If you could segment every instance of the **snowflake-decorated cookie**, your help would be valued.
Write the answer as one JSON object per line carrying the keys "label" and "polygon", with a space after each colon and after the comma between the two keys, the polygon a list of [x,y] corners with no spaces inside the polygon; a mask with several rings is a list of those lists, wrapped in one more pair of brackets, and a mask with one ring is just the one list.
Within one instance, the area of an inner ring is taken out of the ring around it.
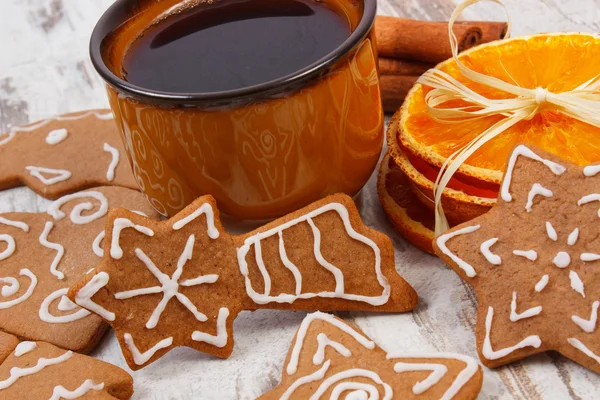
{"label": "snowflake-decorated cookie", "polygon": [[477,346],[482,362],[491,368],[544,351],[555,350],[594,371],[600,372],[600,332],[597,327],[598,311],[600,303],[600,245],[598,228],[600,220],[600,166],[578,167],[540,150],[532,150],[520,144],[513,152],[509,160],[497,203],[489,213],[454,228],[437,238],[435,242],[436,253],[462,277],[474,286],[478,296]]}
{"label": "snowflake-decorated cookie", "polygon": [[460,354],[430,352],[399,354],[386,353],[358,329],[331,315],[319,312],[307,315],[297,332],[285,362],[282,374],[282,381],[277,387],[261,396],[259,400],[328,399],[453,399],[476,399],[481,388],[483,372],[474,359]]}
{"label": "snowflake-decorated cookie", "polygon": [[154,218],[158,217],[140,192],[118,187],[102,187],[96,189],[75,193],[61,198],[52,203],[45,213],[28,213],[20,212],[0,214],[0,329],[4,331],[29,340],[42,340],[66,349],[82,352],[90,351],[107,328],[100,318],[79,307],[66,297],[69,286],[78,281],[97,264],[103,251],[101,247],[107,212],[111,207],[123,207],[145,213]]}
{"label": "snowflake-decorated cookie", "polygon": [[29,341],[19,342],[16,337],[0,333],[0,355],[3,350],[8,350],[5,358],[0,360],[0,398],[4,400],[54,400],[83,398],[87,399],[124,400],[129,399],[133,393],[133,381],[131,376],[120,368],[93,358],[75,353],[69,350],[64,350],[47,343]]}
{"label": "snowflake-decorated cookie", "polygon": [[67,114],[40,121],[21,127],[15,127],[0,136],[0,189],[6,189],[21,185],[25,185],[44,197],[52,199],[84,189],[97,186],[112,185],[125,187],[137,190],[137,186],[126,156],[111,110],[91,110]]}
{"label": "snowflake-decorated cookie", "polygon": [[104,258],[98,269],[69,290],[69,297],[79,305],[101,316],[113,326],[129,366],[136,370],[154,361],[175,346],[186,346],[220,357],[229,357],[233,348],[233,322],[240,311],[263,308],[292,309],[407,311],[416,306],[417,294],[395,271],[393,247],[389,238],[364,226],[351,198],[336,194],[245,235],[232,237],[222,227],[214,199],[210,196],[201,197],[168,221],[154,221],[124,210],[115,210],[110,213],[104,243]]}

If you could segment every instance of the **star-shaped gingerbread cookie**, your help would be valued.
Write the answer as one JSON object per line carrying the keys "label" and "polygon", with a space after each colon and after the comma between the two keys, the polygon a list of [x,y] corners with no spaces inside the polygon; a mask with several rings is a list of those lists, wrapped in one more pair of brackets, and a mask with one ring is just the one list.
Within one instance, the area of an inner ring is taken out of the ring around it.
{"label": "star-shaped gingerbread cookie", "polygon": [[91,351],[106,330],[106,326],[100,318],[79,307],[66,297],[68,288],[79,280],[96,265],[102,255],[103,232],[108,210],[113,207],[125,207],[148,215],[154,218],[159,218],[140,192],[120,187],[102,187],[76,193],[59,198],[49,206],[47,212],[37,213],[16,212],[0,214],[0,329],[4,331],[29,340],[42,340],[63,348],[85,353]]}
{"label": "star-shaped gingerbread cookie", "polygon": [[0,361],[0,397],[4,400],[47,400],[74,399],[79,398],[105,400],[125,400],[130,398],[133,393],[133,381],[131,376],[122,369],[102,361],[67,350],[61,349],[48,343],[27,341],[21,342],[14,336],[0,333],[0,354],[7,354]]}
{"label": "star-shaped gingerbread cookie", "polygon": [[435,252],[477,291],[479,303],[477,329],[477,346],[480,357],[485,366],[496,367],[543,351],[554,350],[596,372],[600,372],[600,334],[597,328],[598,310],[600,303],[600,250],[599,234],[600,166],[578,167],[548,153],[520,145],[513,152],[507,164],[507,168],[496,205],[486,214],[452,229],[435,240]]}
{"label": "star-shaped gingerbread cookie", "polygon": [[357,328],[330,314],[316,312],[307,316],[300,325],[292,344],[284,365],[282,381],[277,387],[258,398],[262,400],[318,399],[408,399],[476,399],[482,384],[483,372],[474,359],[460,354],[428,352],[414,352],[407,354],[387,354]]}
{"label": "star-shaped gingerbread cookie", "polygon": [[26,185],[37,193],[49,199],[56,199],[64,195],[92,187],[112,185],[138,190],[134,176],[127,161],[125,151],[112,114],[110,110],[91,110],[62,115],[40,121],[21,127],[15,127],[0,136],[0,189],[6,189],[21,185]]}
{"label": "star-shaped gingerbread cookie", "polygon": [[245,235],[232,236],[223,229],[215,201],[210,195],[198,199],[168,221],[153,221],[125,210],[113,210],[107,222],[103,261],[94,272],[70,289],[69,297],[79,305],[101,316],[113,326],[128,364],[133,369],[139,369],[154,361],[175,346],[186,346],[220,357],[229,357],[233,348],[233,322],[240,311],[267,308],[304,310],[308,309],[335,310],[405,311],[415,307],[417,299],[416,292],[396,273],[392,243],[389,238],[364,226],[352,199],[342,194],[329,197]]}

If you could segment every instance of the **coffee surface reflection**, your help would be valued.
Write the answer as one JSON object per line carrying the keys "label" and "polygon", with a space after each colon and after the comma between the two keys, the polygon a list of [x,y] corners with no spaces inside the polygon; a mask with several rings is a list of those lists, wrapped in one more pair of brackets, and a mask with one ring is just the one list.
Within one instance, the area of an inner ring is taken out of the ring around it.
{"label": "coffee surface reflection", "polygon": [[219,2],[190,9],[167,17],[151,25],[131,44],[124,57],[121,74],[128,82],[145,88],[167,92],[188,93],[203,93],[237,89],[251,86],[289,75],[317,61],[338,47],[351,33],[350,20],[326,4],[311,0],[254,0]]}

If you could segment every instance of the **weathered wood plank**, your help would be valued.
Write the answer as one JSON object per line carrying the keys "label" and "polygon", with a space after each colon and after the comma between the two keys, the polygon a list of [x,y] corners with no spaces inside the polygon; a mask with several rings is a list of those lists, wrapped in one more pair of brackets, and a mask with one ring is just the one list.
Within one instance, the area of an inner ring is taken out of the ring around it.
{"label": "weathered wood plank", "polygon": [[378,12],[383,15],[389,15],[416,19],[440,21],[443,20],[447,20],[449,15],[451,14],[455,6],[451,0],[437,0],[433,1],[413,0],[385,0],[378,2]]}

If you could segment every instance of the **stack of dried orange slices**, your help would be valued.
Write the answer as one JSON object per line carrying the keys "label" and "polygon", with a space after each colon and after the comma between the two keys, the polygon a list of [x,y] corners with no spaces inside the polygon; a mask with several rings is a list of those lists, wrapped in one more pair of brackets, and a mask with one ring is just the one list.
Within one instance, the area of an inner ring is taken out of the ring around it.
{"label": "stack of dried orange slices", "polygon": [[[453,123],[438,122],[429,115],[424,96],[432,89],[417,83],[408,94],[401,109],[394,115],[387,132],[389,154],[382,163],[379,175],[378,190],[384,209],[397,230],[418,247],[432,253],[434,200],[433,187],[440,168],[448,157],[500,120],[503,116],[488,116],[475,120]],[[451,226],[469,220],[486,212],[495,202],[509,154],[517,144],[523,143],[544,149],[578,165],[586,165],[600,161],[600,129],[575,119],[558,111],[542,110],[531,119],[521,121],[484,145],[462,164],[443,193],[442,205]],[[458,58],[470,69],[522,87],[534,89],[540,87],[554,93],[571,91],[600,75],[600,36],[588,34],[562,34],[558,33],[514,38],[489,43],[464,52]],[[471,81],[461,74],[453,58],[436,66],[476,92],[491,99],[505,99],[515,96]],[[453,100],[444,106],[457,107],[468,105],[463,100]]]}

